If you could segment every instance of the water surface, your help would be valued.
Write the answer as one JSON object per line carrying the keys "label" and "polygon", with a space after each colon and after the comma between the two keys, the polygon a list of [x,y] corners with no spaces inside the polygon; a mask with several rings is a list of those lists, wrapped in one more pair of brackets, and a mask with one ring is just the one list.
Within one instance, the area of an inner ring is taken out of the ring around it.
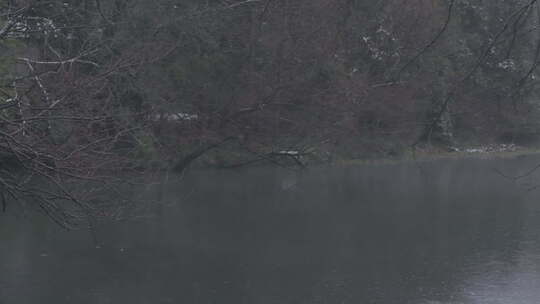
{"label": "water surface", "polygon": [[512,182],[499,174],[518,175],[540,163],[539,157],[521,157],[516,159],[488,160],[455,160],[377,165],[322,167],[301,171],[273,168],[260,168],[236,171],[210,171],[192,172],[180,180],[171,180],[160,195],[163,203],[146,218],[102,226],[97,229],[98,245],[87,231],[65,232],[46,220],[19,218],[6,214],[0,216],[0,304],[117,303],[248,303],[252,304],[315,303],[341,304],[346,303],[538,303],[540,298],[540,192],[527,190],[540,183],[540,172]]}

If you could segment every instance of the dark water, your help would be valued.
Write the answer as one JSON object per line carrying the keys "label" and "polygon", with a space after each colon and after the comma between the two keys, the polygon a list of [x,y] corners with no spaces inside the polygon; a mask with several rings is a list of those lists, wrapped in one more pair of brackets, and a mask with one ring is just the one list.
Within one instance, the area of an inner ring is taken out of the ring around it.
{"label": "dark water", "polygon": [[0,216],[0,303],[82,304],[113,303],[255,303],[326,303],[331,304],[356,303],[540,303],[540,191],[526,191],[540,182],[540,172],[514,182],[496,173],[495,168],[509,175],[522,173],[540,163],[540,158],[523,157],[509,160],[462,160],[323,168],[297,172],[281,169],[254,169],[242,171],[216,171],[191,173],[180,182],[171,182],[163,191],[163,201],[167,204],[156,209],[150,217],[133,222],[110,225],[97,229],[99,249],[87,231],[63,232],[51,223],[4,215]]}

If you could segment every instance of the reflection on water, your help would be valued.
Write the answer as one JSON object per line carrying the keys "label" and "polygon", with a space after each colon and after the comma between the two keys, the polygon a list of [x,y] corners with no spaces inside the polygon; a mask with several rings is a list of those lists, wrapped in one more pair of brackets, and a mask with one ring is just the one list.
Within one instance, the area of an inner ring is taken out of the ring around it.
{"label": "reflection on water", "polygon": [[156,208],[151,218],[99,227],[99,249],[86,231],[65,232],[45,221],[18,219],[8,215],[0,216],[0,303],[315,303],[537,303],[540,297],[540,194],[534,191],[527,192],[526,188],[540,178],[534,174],[515,183],[496,173],[495,168],[510,175],[523,172],[537,164],[540,160],[529,157],[512,160],[454,160],[433,162],[322,168],[300,172],[278,169],[255,169],[239,171],[213,171],[192,173],[180,182],[171,182],[162,194],[166,206]]}
{"label": "reflection on water", "polygon": [[511,250],[506,258],[499,257],[494,254],[489,256],[479,256],[471,260],[469,267],[466,271],[467,278],[463,283],[464,288],[462,292],[467,300],[465,303],[538,303],[540,298],[540,235],[540,224],[538,214],[540,208],[536,205],[540,201],[532,203],[527,210],[527,214],[522,218],[521,237],[516,247]]}

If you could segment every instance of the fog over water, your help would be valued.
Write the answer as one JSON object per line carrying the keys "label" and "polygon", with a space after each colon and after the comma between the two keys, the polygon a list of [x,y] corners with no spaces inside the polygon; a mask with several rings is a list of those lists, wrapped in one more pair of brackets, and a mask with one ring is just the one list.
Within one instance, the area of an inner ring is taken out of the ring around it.
{"label": "fog over water", "polygon": [[540,183],[540,171],[514,181],[504,177],[522,174],[540,163],[540,157],[519,157],[512,159],[486,160],[447,160],[349,166],[320,167],[299,171],[277,168],[256,168],[234,171],[191,171],[179,181],[174,179],[162,188],[162,205],[155,208],[147,218],[100,226],[97,230],[97,245],[88,231],[64,231],[45,219],[21,218],[9,213],[0,216],[0,304],[53,303],[99,304],[104,303],[265,303],[384,303],[537,303],[540,298],[540,190],[529,190]]}

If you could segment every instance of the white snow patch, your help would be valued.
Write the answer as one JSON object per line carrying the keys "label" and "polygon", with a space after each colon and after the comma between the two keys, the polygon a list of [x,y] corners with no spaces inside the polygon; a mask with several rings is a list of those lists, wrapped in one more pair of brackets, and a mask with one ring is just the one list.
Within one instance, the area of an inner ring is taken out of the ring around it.
{"label": "white snow patch", "polygon": [[187,121],[196,120],[200,117],[196,114],[177,112],[179,113],[169,113],[157,114],[153,116],[153,120],[156,121],[164,120],[167,121]]}

